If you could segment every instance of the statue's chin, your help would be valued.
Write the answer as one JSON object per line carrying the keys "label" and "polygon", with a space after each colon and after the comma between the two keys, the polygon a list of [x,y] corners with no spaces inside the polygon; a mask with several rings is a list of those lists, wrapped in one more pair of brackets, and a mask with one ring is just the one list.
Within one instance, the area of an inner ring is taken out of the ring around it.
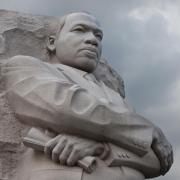
{"label": "statue's chin", "polygon": [[84,59],[79,59],[79,63],[78,63],[76,68],[80,69],[89,73],[91,73],[96,69],[98,61],[96,58],[85,57]]}

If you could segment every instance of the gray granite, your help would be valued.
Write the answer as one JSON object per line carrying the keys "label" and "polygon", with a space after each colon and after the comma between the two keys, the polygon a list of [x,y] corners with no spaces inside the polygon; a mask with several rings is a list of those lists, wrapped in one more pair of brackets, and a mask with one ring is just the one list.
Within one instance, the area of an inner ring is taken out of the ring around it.
{"label": "gray granite", "polygon": [[[56,24],[58,20],[56,17],[42,16],[36,16],[31,14],[27,14],[18,12],[4,10],[0,10],[0,62],[4,59],[6,59],[19,54],[33,56],[44,61],[48,61],[47,52],[44,43],[46,36],[57,29]],[[0,179],[5,180],[9,180],[9,177],[17,170],[15,168],[19,158],[19,156],[24,149],[24,147],[21,143],[23,135],[28,131],[28,127],[19,123],[10,109],[6,101],[3,97],[0,97],[0,162]],[[98,67],[98,70],[94,72],[96,77],[103,80],[109,87],[113,88],[123,96],[121,97],[125,97],[124,88],[124,84],[122,78],[118,74],[107,62],[104,57],[102,58]],[[4,85],[1,80],[0,87],[0,92],[2,93],[4,89]]]}

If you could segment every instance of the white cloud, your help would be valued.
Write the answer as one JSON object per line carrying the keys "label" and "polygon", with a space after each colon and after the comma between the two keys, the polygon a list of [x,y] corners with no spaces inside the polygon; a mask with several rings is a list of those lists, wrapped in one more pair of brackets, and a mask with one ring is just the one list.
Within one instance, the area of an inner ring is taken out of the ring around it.
{"label": "white cloud", "polygon": [[162,2],[158,1],[155,3],[148,3],[142,6],[131,10],[128,15],[129,17],[141,22],[144,23],[155,16],[161,16],[167,23],[167,29],[170,34],[172,33],[176,35],[180,36],[180,20],[179,22],[180,16],[180,7],[176,4],[178,3],[167,3],[167,1]]}

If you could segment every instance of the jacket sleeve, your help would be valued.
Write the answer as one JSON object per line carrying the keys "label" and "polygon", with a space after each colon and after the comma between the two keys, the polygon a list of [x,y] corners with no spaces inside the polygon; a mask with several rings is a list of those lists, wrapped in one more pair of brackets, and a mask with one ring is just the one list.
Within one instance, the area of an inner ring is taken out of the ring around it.
{"label": "jacket sleeve", "polygon": [[137,114],[132,112],[120,113],[112,111],[107,105],[99,99],[95,97],[87,90],[72,82],[66,77],[51,66],[32,57],[24,56],[15,56],[2,65],[1,72],[6,84],[6,92],[10,105],[14,111],[17,118],[22,122],[29,125],[50,129],[58,133],[68,133],[98,140],[111,142],[120,146],[128,149],[139,155],[143,155],[149,151],[147,150],[151,147],[152,139],[152,135],[154,127],[150,122]]}

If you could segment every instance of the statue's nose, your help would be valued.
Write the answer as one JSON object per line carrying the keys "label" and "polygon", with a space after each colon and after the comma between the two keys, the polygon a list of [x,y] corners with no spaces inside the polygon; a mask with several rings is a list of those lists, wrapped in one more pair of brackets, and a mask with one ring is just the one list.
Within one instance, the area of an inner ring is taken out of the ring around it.
{"label": "statue's nose", "polygon": [[87,44],[90,44],[97,47],[98,46],[98,42],[96,36],[91,32],[90,31],[87,35],[87,36],[85,40],[86,45]]}

